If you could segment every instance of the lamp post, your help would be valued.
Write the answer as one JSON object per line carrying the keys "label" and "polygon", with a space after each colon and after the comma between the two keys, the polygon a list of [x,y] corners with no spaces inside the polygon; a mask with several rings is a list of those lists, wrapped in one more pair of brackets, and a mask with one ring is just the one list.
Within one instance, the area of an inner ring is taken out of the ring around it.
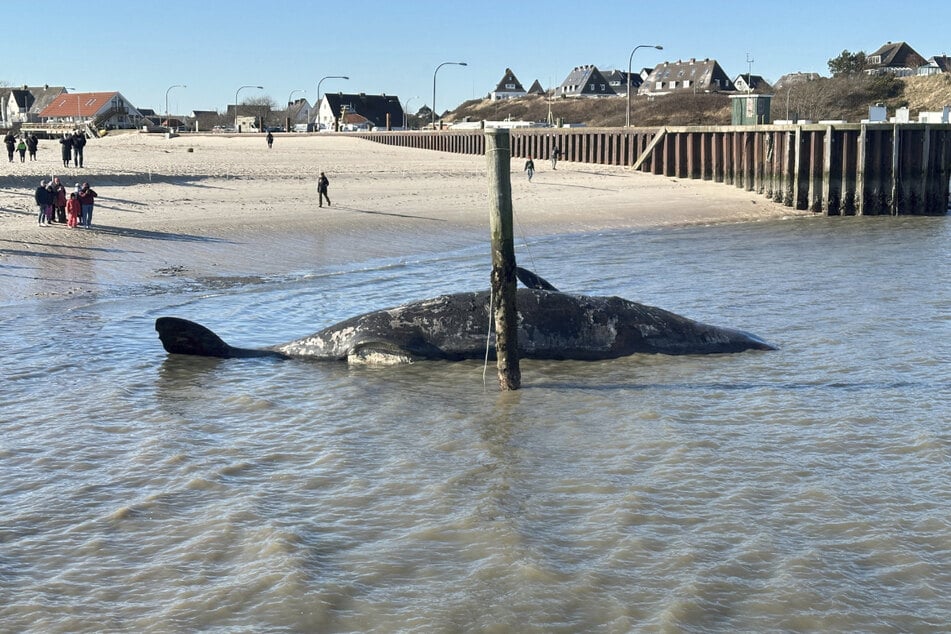
{"label": "lamp post", "polygon": [[168,96],[171,89],[178,87],[187,88],[187,85],[172,85],[166,90],[165,97],[165,103],[166,125],[166,130],[169,131],[169,113]]}
{"label": "lamp post", "polygon": [[320,87],[322,82],[327,79],[338,79],[349,80],[349,76],[324,76],[318,81],[317,86],[317,92],[315,106],[318,110],[318,114],[315,118],[315,123],[316,121],[319,130],[319,121],[320,95]]}
{"label": "lamp post", "polygon": [[418,95],[407,99],[406,104],[403,111],[403,126],[404,130],[407,129],[407,113],[409,109],[409,105],[414,99],[418,99]]}
{"label": "lamp post", "polygon": [[659,45],[636,45],[632,51],[629,58],[629,62],[627,80],[627,104],[626,127],[630,127],[631,123],[631,85],[632,63],[634,53],[641,48],[654,48],[658,50],[663,50],[663,46]]}
{"label": "lamp post", "polygon": [[431,110],[433,129],[435,129],[436,115],[436,75],[441,67],[445,65],[454,65],[467,66],[467,62],[443,62],[436,67],[433,74],[433,88],[432,111]]}
{"label": "lamp post", "polygon": [[[77,93],[76,92],[77,102],[77,118],[76,122],[78,126],[78,122],[81,109],[80,102],[79,94]],[[65,90],[71,90],[75,91],[78,90],[74,87],[65,87]]]}
{"label": "lamp post", "polygon": [[263,89],[263,86],[246,85],[238,88],[236,92],[235,99],[235,132],[239,131],[238,130],[238,95],[242,89],[250,88]]}

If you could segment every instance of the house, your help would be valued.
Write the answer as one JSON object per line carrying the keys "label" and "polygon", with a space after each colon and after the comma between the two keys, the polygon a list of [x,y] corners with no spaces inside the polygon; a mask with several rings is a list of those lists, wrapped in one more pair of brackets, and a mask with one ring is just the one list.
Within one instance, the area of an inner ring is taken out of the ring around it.
{"label": "house", "polygon": [[44,108],[56,97],[66,92],[64,87],[51,87],[47,85],[39,87],[23,86],[18,88],[0,87],[0,123],[4,126],[10,126],[15,124],[34,123],[39,121],[38,113]]}
{"label": "house", "polygon": [[[332,93],[323,95],[319,103],[316,107],[316,116],[315,123],[319,125],[319,129],[340,129],[341,117],[350,114],[357,114],[366,119],[369,127],[387,128],[402,127],[404,119],[404,111],[397,96],[360,94]],[[352,125],[356,125],[355,120],[351,120]]]}
{"label": "house", "polygon": [[768,92],[772,90],[771,86],[761,75],[739,74],[733,81],[736,90],[740,92]]}
{"label": "house", "polygon": [[940,56],[934,56],[928,60],[924,65],[918,67],[917,72],[918,75],[930,75],[946,73],[951,73],[951,57],[944,55]]}
{"label": "house", "polygon": [[[619,70],[611,70],[609,71],[602,71],[602,74],[616,95],[627,95],[628,81],[628,72]],[[636,92],[643,82],[642,77],[636,73],[631,73],[630,79],[630,83],[632,94],[636,94]]]}
{"label": "house", "polygon": [[707,59],[701,60],[691,59],[685,61],[669,62],[664,62],[655,66],[639,90],[637,94],[656,95],[661,95],[673,92],[712,92],[731,91],[735,90],[733,82],[725,73],[716,60]]}
{"label": "house", "polygon": [[563,97],[597,97],[614,96],[615,93],[599,70],[593,65],[585,65],[574,68],[558,88],[556,94]]}
{"label": "house", "polygon": [[69,124],[74,126],[87,123],[99,128],[136,128],[143,115],[119,92],[90,92],[88,93],[65,93],[58,96],[37,115],[42,122],[50,124]]}
{"label": "house", "polygon": [[312,120],[312,109],[310,104],[304,97],[303,98],[290,102],[285,112],[285,117],[289,120],[290,128],[288,129],[293,129],[297,125],[306,125]]}
{"label": "house", "polygon": [[510,68],[506,68],[504,76],[500,81],[494,91],[489,94],[492,101],[522,97],[527,94],[524,88]]}
{"label": "house", "polygon": [[546,92],[541,85],[538,79],[536,79],[531,86],[528,91],[528,95],[545,95]]}
{"label": "house", "polygon": [[916,74],[918,68],[926,64],[926,60],[905,42],[888,42],[873,53],[866,56],[866,66],[865,73],[871,75],[878,75],[888,73],[901,77]]}

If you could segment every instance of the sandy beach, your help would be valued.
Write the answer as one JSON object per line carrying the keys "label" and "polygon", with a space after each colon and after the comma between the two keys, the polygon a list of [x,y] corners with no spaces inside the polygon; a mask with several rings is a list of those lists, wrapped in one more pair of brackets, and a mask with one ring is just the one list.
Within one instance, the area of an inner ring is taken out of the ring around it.
{"label": "sandy beach", "polygon": [[[165,136],[127,133],[91,140],[85,151],[85,168],[63,167],[57,142],[42,140],[36,162],[12,162],[0,180],[0,302],[91,293],[173,277],[200,279],[288,274],[317,267],[469,246],[488,239],[487,177],[484,157],[390,147],[351,137],[328,135],[279,135],[269,151],[263,136]],[[618,228],[749,221],[801,214],[756,194],[722,184],[666,178],[628,171],[623,168],[562,162],[554,172],[547,161],[536,160],[536,175],[530,184],[522,173],[523,160],[512,159],[512,186],[517,238]],[[91,230],[38,226],[34,188],[55,175],[69,188],[87,181],[98,194]],[[317,207],[316,179],[321,170],[329,176],[332,206]]]}

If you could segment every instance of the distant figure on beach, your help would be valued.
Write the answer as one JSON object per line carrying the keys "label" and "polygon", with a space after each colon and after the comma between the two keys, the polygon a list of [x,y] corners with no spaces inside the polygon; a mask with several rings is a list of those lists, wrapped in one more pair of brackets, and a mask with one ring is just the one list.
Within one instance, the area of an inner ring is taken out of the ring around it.
{"label": "distant figure on beach", "polygon": [[72,137],[73,159],[75,167],[83,168],[83,151],[87,140],[85,134],[81,131],[76,131]]}
{"label": "distant figure on beach", "polygon": [[79,198],[76,192],[72,192],[66,206],[66,210],[68,218],[67,222],[67,226],[74,229],[78,224],[80,220],[82,208]]}
{"label": "distant figure on beach", "polygon": [[41,180],[40,185],[35,191],[35,200],[39,211],[38,220],[38,225],[43,226],[50,224],[51,220],[51,215],[53,195],[52,191],[49,189],[45,180]]}
{"label": "distant figure on beach", "polygon": [[534,172],[534,164],[533,160],[530,156],[525,163],[523,170],[527,173],[528,181],[531,182]]}
{"label": "distant figure on beach", "polygon": [[323,201],[325,198],[329,207],[331,204],[328,194],[329,181],[324,172],[321,172],[318,181],[317,187],[318,191],[319,205],[321,208],[323,205]]}
{"label": "distant figure on beach", "polygon": [[35,161],[38,147],[38,137],[33,133],[29,133],[26,137],[26,142],[29,155],[31,161]]}
{"label": "distant figure on beach", "polygon": [[21,138],[17,144],[16,149],[19,155],[21,163],[25,162],[26,158],[27,145],[25,139]]}
{"label": "distant figure on beach", "polygon": [[61,223],[66,223],[65,207],[67,200],[66,188],[61,182],[59,178],[54,176],[52,183],[52,188],[54,196],[53,204],[55,215],[55,221]]}
{"label": "distant figure on beach", "polygon": [[556,169],[557,162],[561,155],[560,150],[557,144],[552,146],[551,155],[551,161],[553,170]]}
{"label": "distant figure on beach", "polygon": [[86,229],[91,228],[91,222],[93,213],[94,199],[98,195],[94,190],[90,188],[89,183],[83,183],[82,187],[78,195],[78,199],[81,206],[81,217],[80,222]]}
{"label": "distant figure on beach", "polygon": [[272,133],[269,130],[266,137],[267,144],[269,149],[273,148],[272,147],[274,138]]}
{"label": "distant figure on beach", "polygon": [[4,137],[4,144],[6,145],[8,156],[9,162],[13,162],[16,142],[16,139],[12,133],[8,132]]}
{"label": "distant figure on beach", "polygon": [[58,142],[61,144],[61,156],[63,161],[64,167],[69,167],[72,156],[72,136],[65,132]]}

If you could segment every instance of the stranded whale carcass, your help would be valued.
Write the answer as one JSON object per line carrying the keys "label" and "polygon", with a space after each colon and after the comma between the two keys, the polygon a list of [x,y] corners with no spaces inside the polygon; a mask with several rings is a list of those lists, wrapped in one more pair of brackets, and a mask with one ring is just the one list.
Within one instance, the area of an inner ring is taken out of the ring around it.
{"label": "stranded whale carcass", "polygon": [[[346,360],[352,363],[393,364],[425,359],[440,360],[484,359],[488,335],[490,356],[494,350],[494,335],[489,335],[491,297],[488,291],[449,294],[352,317],[306,337],[264,349],[233,348],[204,326],[176,317],[160,317],[154,324],[164,347],[170,353],[228,358],[269,357],[320,360]],[[747,332],[704,324],[661,309],[619,298],[576,295],[537,288],[522,288],[517,290],[518,348],[520,358],[543,359],[603,360],[641,353],[677,355],[731,353],[749,350],[774,350],[773,346]]]}

